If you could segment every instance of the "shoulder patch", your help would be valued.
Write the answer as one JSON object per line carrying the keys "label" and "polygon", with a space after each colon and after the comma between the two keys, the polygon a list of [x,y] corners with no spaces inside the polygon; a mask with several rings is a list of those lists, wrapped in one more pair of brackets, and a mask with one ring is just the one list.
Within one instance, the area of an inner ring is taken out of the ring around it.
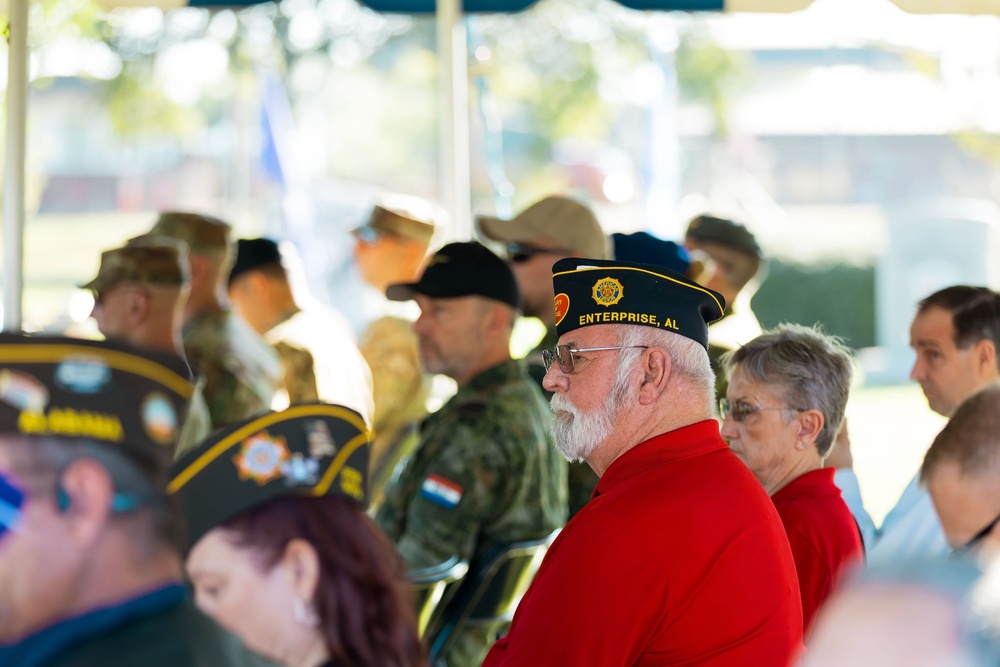
{"label": "shoulder patch", "polygon": [[421,496],[427,500],[450,510],[455,508],[462,499],[464,492],[464,488],[458,484],[436,474],[429,474],[425,479],[421,487]]}

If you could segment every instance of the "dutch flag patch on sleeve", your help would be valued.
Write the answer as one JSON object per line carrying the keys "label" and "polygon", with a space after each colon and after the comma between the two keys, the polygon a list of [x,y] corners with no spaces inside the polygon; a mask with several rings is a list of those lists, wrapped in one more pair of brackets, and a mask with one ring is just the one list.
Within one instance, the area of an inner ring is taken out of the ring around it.
{"label": "dutch flag patch on sleeve", "polygon": [[421,488],[421,496],[426,499],[447,509],[453,509],[457,506],[461,499],[464,491],[463,487],[436,474],[430,474],[424,481]]}

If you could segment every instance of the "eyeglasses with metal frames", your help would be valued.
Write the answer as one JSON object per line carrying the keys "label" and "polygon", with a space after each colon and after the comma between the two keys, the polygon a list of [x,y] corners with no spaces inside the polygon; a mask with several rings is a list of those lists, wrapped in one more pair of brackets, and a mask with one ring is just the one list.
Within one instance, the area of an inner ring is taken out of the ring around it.
{"label": "eyeglasses with metal frames", "polygon": [[736,422],[743,422],[748,415],[765,410],[777,410],[786,411],[803,412],[803,409],[788,407],[776,407],[751,405],[741,401],[731,401],[725,398],[719,400],[720,415],[724,418],[730,414]]}
{"label": "eyeglasses with metal frames", "polygon": [[649,346],[642,345],[626,346],[615,346],[584,348],[575,348],[568,345],[559,345],[551,350],[545,350],[542,352],[543,362],[546,371],[550,370],[553,364],[557,364],[562,372],[568,374],[575,372],[575,362],[576,358],[579,353],[629,349],[648,349]]}

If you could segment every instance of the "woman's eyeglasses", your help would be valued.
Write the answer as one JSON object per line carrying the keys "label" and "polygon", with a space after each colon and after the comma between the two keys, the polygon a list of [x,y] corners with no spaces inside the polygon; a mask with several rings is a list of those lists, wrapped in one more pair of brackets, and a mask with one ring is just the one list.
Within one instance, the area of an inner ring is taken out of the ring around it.
{"label": "woman's eyeglasses", "polygon": [[743,422],[747,416],[756,412],[764,410],[785,410],[798,412],[802,412],[802,409],[787,407],[769,407],[752,405],[741,401],[731,401],[723,397],[719,402],[720,413],[723,418],[729,415],[737,422]]}
{"label": "woman's eyeglasses", "polygon": [[558,365],[561,371],[566,374],[574,373],[575,369],[575,360],[578,353],[629,349],[646,349],[649,347],[644,345],[626,346],[616,346],[585,348],[575,348],[568,345],[559,345],[551,350],[543,350],[542,354],[544,367],[548,372],[554,363]]}

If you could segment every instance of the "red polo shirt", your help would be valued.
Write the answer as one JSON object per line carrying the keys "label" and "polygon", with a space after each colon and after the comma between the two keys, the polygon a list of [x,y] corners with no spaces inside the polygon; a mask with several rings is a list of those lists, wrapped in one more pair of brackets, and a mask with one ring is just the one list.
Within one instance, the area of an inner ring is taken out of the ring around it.
{"label": "red polo shirt", "polygon": [[515,615],[508,635],[494,645],[483,666],[682,666],[785,667],[801,646],[802,628],[801,609],[793,559],[779,518],[764,489],[720,437],[717,421],[708,420],[646,440],[617,459],[602,476],[591,500],[566,526],[549,551]]}
{"label": "red polo shirt", "polygon": [[816,612],[838,583],[840,575],[846,567],[860,561],[863,554],[859,530],[848,507],[842,498],[840,490],[834,483],[834,468],[823,468],[803,474],[775,493],[772,499],[784,525],[792,551],[800,585],[803,611],[804,627],[807,633]]}

